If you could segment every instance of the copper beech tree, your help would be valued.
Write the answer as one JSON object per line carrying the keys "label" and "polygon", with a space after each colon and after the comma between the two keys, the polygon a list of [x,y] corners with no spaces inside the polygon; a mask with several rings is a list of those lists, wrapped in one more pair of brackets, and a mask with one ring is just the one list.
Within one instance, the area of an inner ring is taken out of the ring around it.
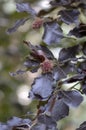
{"label": "copper beech tree", "polygon": [[[9,28],[6,32],[10,34],[18,30],[16,29],[21,26],[30,19],[34,19],[32,25],[31,23],[32,29],[36,29],[36,31],[41,28],[43,28],[43,35],[41,39],[41,43],[38,45],[34,45],[30,41],[26,41],[25,38],[23,42],[28,47],[29,51],[29,53],[25,60],[23,65],[25,69],[23,70],[19,70],[14,73],[11,73],[12,76],[15,76],[17,74],[21,74],[26,72],[29,71],[33,73],[37,72],[40,67],[41,71],[41,74],[37,77],[34,80],[31,86],[31,89],[29,93],[27,98],[31,98],[33,100],[38,100],[39,104],[37,106],[37,112],[36,116],[34,116],[33,120],[29,119],[24,119],[16,117],[14,117],[6,122],[7,123],[0,123],[0,130],[58,130],[58,122],[67,116],[70,116],[69,112],[70,112],[71,107],[76,107],[77,110],[77,108],[83,101],[84,100],[83,95],[86,95],[86,25],[84,20],[80,18],[81,15],[85,16],[86,14],[86,4],[85,0],[53,0],[49,2],[50,6],[50,8],[46,10],[47,9],[43,9],[38,12],[31,7],[30,3],[16,3],[16,8],[17,12],[21,13],[24,12],[29,13],[28,17],[25,17],[16,21],[13,27]],[[59,47],[61,48],[58,59],[56,58],[50,50],[50,48],[57,48]],[[63,28],[62,30],[62,25],[63,23],[69,26],[73,24],[73,28],[66,34],[65,35]],[[80,127],[75,130],[85,130],[86,128],[86,122],[82,123]],[[69,85],[69,88],[64,88],[65,83],[66,84],[70,84],[71,83],[75,83],[73,86]],[[56,12],[55,17],[51,15],[54,10]]]}

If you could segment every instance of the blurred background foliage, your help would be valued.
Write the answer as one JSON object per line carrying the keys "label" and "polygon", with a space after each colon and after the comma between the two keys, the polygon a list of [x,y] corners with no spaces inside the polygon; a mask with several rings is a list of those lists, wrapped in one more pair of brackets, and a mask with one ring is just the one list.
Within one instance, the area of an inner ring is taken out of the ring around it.
{"label": "blurred background foliage", "polygon": [[[17,13],[16,11],[15,2],[30,2],[32,5],[37,11],[41,9],[42,8],[46,8],[50,5],[48,5],[48,0],[4,0],[0,0],[0,121],[5,121],[9,119],[10,117],[14,116],[23,117],[25,118],[30,115],[29,111],[31,111],[35,113],[36,109],[36,106],[34,106],[38,103],[36,101],[32,102],[31,101],[31,100],[27,98],[30,87],[31,84],[35,76],[37,76],[37,72],[36,74],[32,74],[29,72],[22,75],[18,75],[15,77],[11,77],[9,73],[10,72],[14,72],[21,67],[22,64],[25,57],[26,56],[28,55],[28,48],[24,45],[22,41],[25,40],[30,41],[35,44],[40,43],[41,39],[41,34],[42,30],[40,29],[36,31],[37,30],[32,30],[31,27],[32,20],[30,20],[27,22],[17,30],[18,31],[10,35],[7,35],[6,32],[7,29],[13,26],[13,24],[16,20],[21,18],[27,15],[28,14],[22,13]],[[65,119],[62,120],[60,124],[59,124],[61,129],[68,130],[74,130],[75,126],[79,125],[80,123],[84,121],[86,117],[85,116],[86,113],[84,113],[86,108],[86,101],[84,101],[81,106],[77,109],[72,109],[70,113],[70,116]]]}
{"label": "blurred background foliage", "polygon": [[[25,39],[32,39],[34,34],[38,35],[38,37],[40,32],[37,33],[33,31],[31,32],[30,24],[31,20],[27,23],[16,32],[10,35],[7,35],[6,32],[7,29],[13,26],[14,22],[18,19],[22,18],[22,17],[26,16],[26,14],[18,13],[16,11],[15,3],[16,1],[12,0],[0,0],[0,121],[5,121],[12,116],[23,116],[23,114],[26,114],[32,107],[30,108],[28,104],[30,103],[29,99],[27,98],[29,90],[29,87],[28,87],[31,82],[34,75],[32,75],[28,73],[14,77],[11,77],[9,73],[10,72],[15,72],[17,68],[18,69],[19,69],[25,57],[28,53],[28,49],[25,45],[24,46],[22,41]],[[29,0],[30,3],[33,3],[34,1],[35,0]],[[35,1],[36,3],[32,4],[36,7],[36,5],[38,1]],[[21,1],[22,3],[23,1],[21,0]],[[17,1],[17,2],[21,2],[19,1]],[[26,0],[25,2],[27,2]]]}

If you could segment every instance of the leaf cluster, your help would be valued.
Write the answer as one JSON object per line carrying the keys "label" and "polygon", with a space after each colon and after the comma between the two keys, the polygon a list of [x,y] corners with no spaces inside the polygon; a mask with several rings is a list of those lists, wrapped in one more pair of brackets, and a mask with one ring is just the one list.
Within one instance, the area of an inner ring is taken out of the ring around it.
{"label": "leaf cluster", "polygon": [[[16,4],[17,12],[21,12],[19,13],[25,12],[30,14],[31,15],[26,18],[21,19],[17,21],[16,21],[12,28],[10,28],[6,31],[9,33],[16,32],[17,28],[24,24],[25,22],[31,18],[33,18],[32,29],[36,29],[43,28],[44,30],[43,34],[42,39],[43,44],[38,45],[34,46],[33,44],[28,41],[23,41],[23,43],[27,45],[29,50],[29,54],[26,58],[23,65],[25,66],[25,70],[19,70],[15,73],[11,73],[12,76],[15,76],[17,74],[21,74],[27,71],[34,73],[41,69],[41,74],[37,77],[34,80],[31,86],[31,89],[28,96],[30,98],[33,100],[38,100],[39,102],[38,106],[37,107],[37,114],[35,118],[34,116],[34,120],[26,119],[22,119],[15,117],[14,117],[10,120],[8,120],[6,124],[1,123],[0,128],[3,130],[9,130],[7,129],[14,130],[58,130],[57,125],[58,127],[57,122],[58,122],[64,118],[69,115],[69,110],[70,112],[71,107],[77,107],[81,104],[83,100],[83,96],[81,95],[86,94],[86,40],[86,24],[81,21],[80,19],[80,15],[84,14],[86,10],[86,4],[84,1],[78,0],[54,0],[49,3],[52,7],[48,10],[42,10],[37,13],[30,5],[29,3],[18,3]],[[57,47],[57,49],[60,45],[61,49],[57,60],[49,48],[52,46]],[[71,30],[66,34],[64,34],[62,27],[63,22],[69,26],[73,24],[74,24],[74,28]],[[47,16],[47,14],[50,14],[54,10],[58,10],[59,6],[60,7],[59,11],[57,11],[57,16],[56,18]],[[74,83],[76,84],[66,89],[63,86],[66,84],[71,84],[69,83]],[[83,124],[76,130],[82,130]],[[81,84],[79,88],[77,88],[77,84]],[[76,56],[79,55],[79,57]]]}

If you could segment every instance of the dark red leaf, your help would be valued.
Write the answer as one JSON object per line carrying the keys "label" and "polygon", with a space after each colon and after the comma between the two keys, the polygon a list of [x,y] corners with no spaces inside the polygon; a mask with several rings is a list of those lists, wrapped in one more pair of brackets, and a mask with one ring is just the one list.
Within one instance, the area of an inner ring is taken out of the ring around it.
{"label": "dark red leaf", "polygon": [[54,55],[53,54],[50,50],[51,49],[47,49],[49,48],[43,45],[40,45],[41,49],[45,54],[48,59],[52,59],[53,60],[54,59]]}

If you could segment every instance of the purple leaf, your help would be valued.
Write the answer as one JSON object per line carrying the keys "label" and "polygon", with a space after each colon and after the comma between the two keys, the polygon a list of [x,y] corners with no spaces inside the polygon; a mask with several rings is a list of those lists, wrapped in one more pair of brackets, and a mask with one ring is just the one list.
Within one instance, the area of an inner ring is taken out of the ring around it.
{"label": "purple leaf", "polygon": [[56,126],[52,125],[51,125],[47,127],[47,130],[58,130],[58,128]]}
{"label": "purple leaf", "polygon": [[39,122],[47,125],[47,126],[51,125],[52,126],[56,126],[56,122],[52,117],[48,116],[44,113],[42,114],[40,114],[38,118]]}
{"label": "purple leaf", "polygon": [[65,72],[57,65],[57,66],[53,68],[53,79],[56,81],[61,80],[59,79],[66,78],[67,77]]}
{"label": "purple leaf", "polygon": [[7,125],[10,126],[16,126],[27,123],[29,124],[31,121],[30,119],[24,119],[16,117],[13,117],[7,121]]}
{"label": "purple leaf", "polygon": [[29,3],[23,3],[19,4],[21,3],[16,3],[16,6],[17,12],[25,12],[29,13],[34,16],[36,16],[36,11],[31,7]]}
{"label": "purple leaf", "polygon": [[52,59],[53,60],[54,59],[54,55],[53,54],[48,48],[48,47],[41,45],[40,44],[41,48],[41,49],[45,54],[48,59]]}
{"label": "purple leaf", "polygon": [[24,19],[17,20],[12,28],[10,28],[7,30],[7,34],[13,33],[14,32],[22,25],[30,18],[22,18]]}
{"label": "purple leaf", "polygon": [[30,129],[32,130],[46,130],[46,125],[44,124],[39,123],[37,124]]}
{"label": "purple leaf", "polygon": [[18,130],[16,129],[21,130],[19,129],[23,130],[24,128],[27,129],[25,128],[29,129],[31,124],[31,120],[29,119],[24,119],[16,117],[13,117],[6,122],[7,123],[1,123],[0,121],[0,130]]}
{"label": "purple leaf", "polygon": [[79,2],[83,2],[78,4],[80,5],[77,5],[77,7],[85,8],[86,10],[85,6],[86,8],[85,1],[83,0],[84,1],[78,0],[51,0],[50,3],[51,5],[55,7],[62,6],[67,7],[65,8],[70,8],[74,2],[74,4],[77,4]]}
{"label": "purple leaf", "polygon": [[22,121],[22,119],[17,117],[13,117],[11,118],[7,121],[7,123],[10,127],[11,126],[19,125]]}
{"label": "purple leaf", "polygon": [[0,124],[0,130],[10,130],[10,128],[7,124],[1,123]]}
{"label": "purple leaf", "polygon": [[82,81],[81,85],[82,93],[86,95],[86,81]]}
{"label": "purple leaf", "polygon": [[61,15],[61,17],[60,17],[62,21],[66,23],[66,24],[70,24],[74,23],[78,24],[79,20],[78,22],[79,11],[76,9],[72,9],[74,10],[63,10],[59,11],[58,15]]}
{"label": "purple leaf", "polygon": [[83,45],[82,51],[84,54],[85,56],[86,54],[86,41]]}
{"label": "purple leaf", "polygon": [[49,3],[53,6],[64,6],[69,5],[75,0],[54,0]]}
{"label": "purple leaf", "polygon": [[81,62],[80,63],[78,66],[81,70],[86,72],[86,60],[85,60]]}
{"label": "purple leaf", "polygon": [[54,22],[48,22],[44,23],[44,33],[42,38],[44,42],[48,45],[52,45],[53,43],[53,45],[58,44],[63,37],[62,29],[60,27],[57,23],[58,22],[52,21]]}
{"label": "purple leaf", "polygon": [[86,24],[79,24],[77,28],[76,26],[73,30],[70,31],[68,35],[73,35],[77,37],[81,37],[86,36]]}
{"label": "purple leaf", "polygon": [[51,126],[53,125],[48,126],[45,124],[40,123],[36,124],[35,126],[33,126],[31,130],[59,130],[55,127],[57,126]]}
{"label": "purple leaf", "polygon": [[29,58],[28,56],[25,62],[24,63],[24,67],[25,65],[27,69],[33,73],[38,71],[37,70],[39,69],[40,62],[37,60],[29,59]]}
{"label": "purple leaf", "polygon": [[27,70],[17,70],[16,72],[12,72],[8,73],[12,76],[15,76],[20,74],[24,74]]}
{"label": "purple leaf", "polygon": [[79,81],[82,81],[85,77],[85,75],[83,74],[78,74],[66,80],[67,83],[71,83]]}
{"label": "purple leaf", "polygon": [[67,115],[68,117],[69,111],[69,107],[64,103],[62,99],[58,100],[57,100],[54,105],[52,109],[51,114],[52,118],[57,121],[61,119],[66,117]]}
{"label": "purple leaf", "polygon": [[82,1],[82,3],[79,3],[78,7],[82,9],[82,10],[86,10],[86,5],[85,1]]}
{"label": "purple leaf", "polygon": [[74,58],[79,51],[79,46],[77,45],[78,46],[68,47],[70,48],[65,48],[61,49],[61,50],[59,54],[59,59],[57,60],[62,61],[70,58]]}
{"label": "purple leaf", "polygon": [[[61,67],[62,70],[67,74],[69,74],[71,72],[72,73],[76,73],[76,71],[75,67],[72,63],[68,62],[65,62]],[[63,61],[62,62],[63,64]]]}
{"label": "purple leaf", "polygon": [[41,46],[33,46],[30,42],[24,41],[23,42],[29,47],[30,55],[28,58],[29,59],[36,60],[37,62],[37,59],[39,63],[40,61],[40,63],[44,61],[46,56],[46,55],[42,50]]}
{"label": "purple leaf", "polygon": [[54,84],[53,81],[52,75],[50,73],[48,74],[44,74],[39,77],[35,79],[34,83],[32,85],[31,92],[30,90],[29,97],[33,99],[36,98],[37,98],[41,100],[47,100],[53,91],[54,88],[52,87],[54,87],[53,84]]}
{"label": "purple leaf", "polygon": [[86,121],[84,121],[80,126],[80,127],[75,130],[86,130]]}
{"label": "purple leaf", "polygon": [[8,125],[10,129],[7,130],[14,130],[19,129],[28,128],[29,129],[30,128],[31,120],[27,119],[17,118],[19,117],[15,117],[11,118],[11,119],[7,121],[7,125]]}
{"label": "purple leaf", "polygon": [[[63,99],[57,99],[57,98],[55,99],[54,98],[51,98],[48,102],[48,104],[46,105],[46,109],[44,113],[46,114],[46,118],[48,116],[48,118],[51,118],[52,119],[52,123],[53,123],[53,120],[55,122],[59,121],[60,119],[65,118],[66,116],[68,116],[69,113],[69,108],[68,105],[67,105],[63,102]],[[47,118],[46,119],[47,119]]]}
{"label": "purple leaf", "polygon": [[63,99],[63,102],[69,106],[78,107],[81,103],[83,101],[83,97],[82,96],[78,91],[74,90],[70,91],[60,91],[59,94],[59,98]]}

